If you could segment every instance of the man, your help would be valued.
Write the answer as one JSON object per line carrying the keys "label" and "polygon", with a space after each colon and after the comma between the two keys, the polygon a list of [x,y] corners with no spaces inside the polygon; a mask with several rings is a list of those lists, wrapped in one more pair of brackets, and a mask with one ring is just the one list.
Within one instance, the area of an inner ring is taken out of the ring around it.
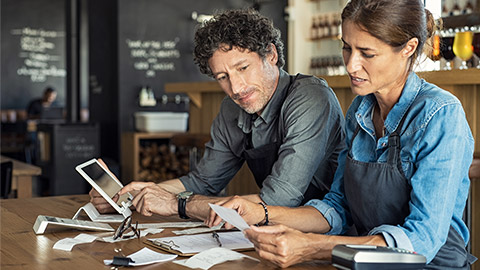
{"label": "man", "polygon": [[55,100],[57,96],[57,92],[52,87],[48,87],[44,90],[42,98],[38,98],[33,100],[28,104],[27,109],[27,114],[29,119],[38,119],[41,117],[42,111],[46,108],[51,107],[52,104]]}
{"label": "man", "polygon": [[[206,145],[205,154],[195,169],[185,176],[158,184],[142,182],[132,182],[121,190],[120,194],[130,192],[135,194],[133,204],[142,215],[158,214],[163,215],[179,214],[183,218],[193,217],[205,220],[210,211],[207,203],[219,203],[229,198],[209,197],[219,193],[229,182],[246,160],[261,190],[259,194],[244,195],[246,199],[259,203],[296,207],[312,198],[321,198],[328,192],[337,164],[337,156],[343,147],[343,113],[333,92],[324,81],[314,77],[301,75],[291,76],[281,69],[284,64],[283,47],[279,30],[275,28],[270,20],[253,10],[234,10],[219,14],[202,25],[195,34],[195,61],[201,72],[215,78],[227,95],[211,128],[211,140]],[[92,190],[92,201],[102,213],[111,208]]]}

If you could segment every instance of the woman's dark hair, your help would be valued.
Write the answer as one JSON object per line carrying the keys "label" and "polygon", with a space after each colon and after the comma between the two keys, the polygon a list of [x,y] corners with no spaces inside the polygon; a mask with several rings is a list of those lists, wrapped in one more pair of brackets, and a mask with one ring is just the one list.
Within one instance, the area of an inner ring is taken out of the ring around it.
{"label": "woman's dark hair", "polygon": [[210,76],[213,75],[208,64],[208,60],[212,57],[213,53],[219,48],[226,51],[230,50],[235,47],[257,53],[263,60],[271,51],[270,43],[275,45],[278,55],[278,59],[277,66],[282,68],[285,62],[283,53],[284,45],[281,39],[281,35],[279,30],[273,26],[273,22],[253,9],[244,9],[240,10],[232,10],[217,14],[198,28],[195,34],[194,62],[198,65],[201,72]]}
{"label": "woman's dark hair", "polygon": [[[424,49],[425,43],[430,44],[436,29],[435,21],[432,15],[424,6],[422,0],[350,0],[342,11],[342,21],[349,21],[358,25],[371,35],[391,46],[400,50],[404,47],[409,40],[416,37],[419,42],[418,46],[414,54],[412,55],[409,69],[411,69],[415,61]],[[431,46],[426,46],[425,51],[427,55],[431,53]]]}

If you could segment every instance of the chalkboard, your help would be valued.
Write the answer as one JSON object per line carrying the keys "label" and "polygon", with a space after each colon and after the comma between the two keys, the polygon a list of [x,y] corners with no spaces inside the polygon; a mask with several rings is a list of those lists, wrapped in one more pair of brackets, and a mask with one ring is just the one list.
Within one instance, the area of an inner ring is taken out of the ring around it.
{"label": "chalkboard", "polygon": [[[194,33],[199,22],[193,16],[194,12],[198,16],[214,14],[218,10],[252,7],[254,0],[237,0],[233,1],[217,0],[204,1],[192,0],[138,0],[134,1],[126,0],[119,0],[118,11],[118,60],[119,76],[118,86],[120,94],[119,99],[120,112],[119,119],[121,119],[120,128],[121,132],[132,131],[134,127],[133,112],[140,110],[149,110],[138,106],[138,95],[142,86],[150,86],[153,90],[156,97],[164,94],[164,84],[172,82],[205,81],[210,78],[200,73],[193,61]],[[286,33],[286,23],[283,17],[283,11],[287,2],[283,0],[273,1],[255,1],[265,3],[260,5],[260,12],[272,18],[271,14],[277,14],[275,25]],[[154,110],[173,110],[165,106],[156,106]],[[286,35],[284,39],[286,44]]]}
{"label": "chalkboard", "polygon": [[57,91],[57,105],[64,106],[65,93],[64,89],[66,76],[65,63],[65,0],[1,0],[1,105],[2,109],[25,109],[31,99],[40,97],[47,86],[53,86]]}
{"label": "chalkboard", "polygon": [[[86,124],[82,123],[70,124],[43,124],[38,125],[39,136],[43,139],[40,139],[40,144],[43,145],[40,149],[49,153],[40,153],[40,156],[49,156],[49,158],[40,162],[42,169],[42,174],[49,180],[49,195],[65,195],[86,193],[90,187],[85,180],[76,172],[75,166],[90,159],[99,157],[100,151],[100,130],[98,124]],[[50,146],[50,149],[44,148]]]}

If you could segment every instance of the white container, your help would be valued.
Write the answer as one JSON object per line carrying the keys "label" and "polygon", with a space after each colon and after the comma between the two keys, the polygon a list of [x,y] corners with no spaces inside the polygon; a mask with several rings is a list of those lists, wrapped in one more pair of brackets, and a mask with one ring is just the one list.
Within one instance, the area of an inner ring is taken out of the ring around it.
{"label": "white container", "polygon": [[138,131],[149,132],[186,132],[187,128],[188,113],[184,112],[134,112],[135,120],[135,127]]}

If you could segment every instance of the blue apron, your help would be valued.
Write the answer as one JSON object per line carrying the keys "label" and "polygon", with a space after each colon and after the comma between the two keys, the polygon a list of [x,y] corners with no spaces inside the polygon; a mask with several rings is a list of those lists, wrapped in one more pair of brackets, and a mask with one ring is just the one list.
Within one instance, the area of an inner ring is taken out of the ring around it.
{"label": "blue apron", "polygon": [[[374,228],[384,224],[396,226],[403,224],[405,219],[409,214],[409,204],[411,187],[403,172],[400,154],[401,149],[400,142],[400,131],[406,117],[404,117],[395,131],[389,135],[388,142],[388,155],[386,163],[375,163],[361,162],[351,158],[350,153],[347,157],[344,176],[344,183],[346,198],[350,208],[353,221],[358,235],[366,235]],[[472,256],[466,250],[464,240],[451,225],[446,242],[440,249],[433,260],[427,265],[426,269],[470,269],[470,263],[473,263]],[[360,127],[358,126],[352,139],[352,143],[359,131]]]}

